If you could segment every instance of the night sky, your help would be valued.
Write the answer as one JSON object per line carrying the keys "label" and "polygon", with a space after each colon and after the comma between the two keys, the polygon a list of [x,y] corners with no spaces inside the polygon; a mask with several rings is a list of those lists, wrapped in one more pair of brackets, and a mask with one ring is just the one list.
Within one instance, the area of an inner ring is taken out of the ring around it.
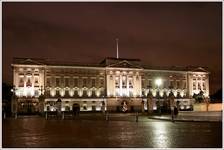
{"label": "night sky", "polygon": [[188,66],[188,65],[208,67],[210,73],[210,89],[212,93],[222,87],[222,2],[207,3],[203,2],[198,3],[182,2],[163,2],[157,3],[153,2],[131,3],[104,3],[80,3],[76,2],[64,3],[39,3],[35,2],[29,3],[21,3],[3,2],[2,12],[3,26],[3,82],[12,83],[12,72],[11,65],[13,57],[18,57],[47,58],[59,61],[67,61],[87,63],[98,63],[106,57],[116,57],[116,37],[119,37],[119,56],[123,58],[137,58],[142,60],[142,63],[154,66]]}

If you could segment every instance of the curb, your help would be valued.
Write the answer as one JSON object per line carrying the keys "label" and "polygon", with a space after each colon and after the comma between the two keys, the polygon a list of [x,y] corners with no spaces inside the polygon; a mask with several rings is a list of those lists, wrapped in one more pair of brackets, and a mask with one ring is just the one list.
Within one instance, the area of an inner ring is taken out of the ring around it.
{"label": "curb", "polygon": [[[222,122],[222,120],[209,120],[211,121],[207,120],[188,120],[174,119],[174,122]],[[163,118],[163,120],[162,118],[148,117],[148,119],[162,120],[166,121],[171,121],[172,123],[172,120],[167,118]]]}

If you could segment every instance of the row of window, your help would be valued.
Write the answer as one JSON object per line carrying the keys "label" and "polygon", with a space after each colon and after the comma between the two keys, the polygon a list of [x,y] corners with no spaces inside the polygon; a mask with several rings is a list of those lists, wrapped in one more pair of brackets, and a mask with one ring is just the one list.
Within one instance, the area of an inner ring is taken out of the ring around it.
{"label": "row of window", "polygon": [[182,89],[186,89],[186,80],[163,80],[162,83],[159,87],[153,82],[155,80],[148,80],[148,82],[144,81],[144,78],[142,81],[142,87],[153,88],[153,87],[158,88],[169,88]]}
{"label": "row of window", "polygon": [[19,87],[24,87],[24,83],[26,86],[27,87],[32,87],[33,83],[32,85],[34,79],[34,87],[38,87],[39,85],[39,77],[37,76],[35,76],[33,80],[31,77],[32,76],[29,76],[25,78],[23,77],[25,76],[20,76],[19,79]]}
{"label": "row of window", "polygon": [[[46,86],[49,87],[54,86],[58,87],[63,86],[68,87],[72,86],[77,87],[81,86],[85,87],[89,86],[92,87],[96,87],[97,79],[95,78],[58,78],[60,77],[53,78],[49,78],[49,76],[46,80]],[[99,80],[99,85],[100,87],[104,87],[104,80],[105,79],[101,78]]]}
{"label": "row of window", "polygon": [[[205,82],[197,82],[193,81],[193,90],[206,90]],[[196,85],[197,85],[197,86],[196,87]]]}
{"label": "row of window", "polygon": [[[122,76],[121,80],[119,76],[118,75],[115,79],[115,86],[116,88],[120,88],[120,86],[122,86],[122,88],[127,88],[127,85],[129,88],[133,88],[133,78],[129,78],[126,76]],[[121,81],[121,85],[120,84]]]}
{"label": "row of window", "polygon": [[91,92],[86,90],[80,91],[76,91],[78,90],[72,91],[72,92],[68,90],[62,91],[59,90],[53,91],[48,90],[45,92],[46,96],[50,97],[48,96],[55,97],[98,97],[103,96],[104,92],[102,91],[91,91]]}

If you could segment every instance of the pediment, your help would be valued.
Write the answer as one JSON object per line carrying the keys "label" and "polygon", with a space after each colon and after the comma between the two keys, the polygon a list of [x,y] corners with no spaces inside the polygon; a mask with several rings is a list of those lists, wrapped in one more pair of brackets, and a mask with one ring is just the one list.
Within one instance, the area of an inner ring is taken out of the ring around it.
{"label": "pediment", "polygon": [[130,63],[129,61],[123,60],[124,61],[120,61],[120,62],[108,65],[107,67],[111,67],[122,68],[139,68],[139,69],[143,68],[135,64]]}
{"label": "pediment", "polygon": [[192,70],[194,72],[208,72],[208,71],[201,67],[199,67]]}
{"label": "pediment", "polygon": [[17,63],[21,64],[32,65],[44,65],[44,64],[35,60],[28,58],[26,59],[21,60]]}

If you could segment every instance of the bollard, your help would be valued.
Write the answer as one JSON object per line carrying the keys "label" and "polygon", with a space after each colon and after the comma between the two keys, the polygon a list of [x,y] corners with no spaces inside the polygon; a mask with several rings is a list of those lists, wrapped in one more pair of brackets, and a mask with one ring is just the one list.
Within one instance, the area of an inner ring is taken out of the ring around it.
{"label": "bollard", "polygon": [[64,112],[62,112],[62,120],[64,120]]}
{"label": "bollard", "polygon": [[136,114],[136,122],[138,122],[138,111]]}
{"label": "bollard", "polygon": [[174,122],[174,112],[175,111],[171,110],[171,114],[172,122]]}
{"label": "bollard", "polygon": [[48,118],[47,111],[45,114],[45,118],[47,121]]}
{"label": "bollard", "polygon": [[4,111],[4,119],[6,119],[6,113]]}

